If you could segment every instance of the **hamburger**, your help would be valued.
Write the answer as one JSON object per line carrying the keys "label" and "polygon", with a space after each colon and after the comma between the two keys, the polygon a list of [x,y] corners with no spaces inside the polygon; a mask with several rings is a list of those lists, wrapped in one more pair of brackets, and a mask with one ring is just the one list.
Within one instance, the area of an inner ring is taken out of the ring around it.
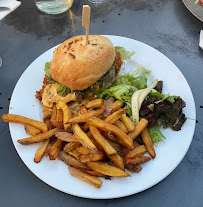
{"label": "hamburger", "polygon": [[43,91],[46,85],[54,82],[58,82],[65,93],[60,95],[64,96],[71,92],[75,92],[77,99],[79,103],[87,96],[91,96],[95,95],[98,91],[107,88],[111,85],[118,75],[121,68],[122,63],[122,59],[120,53],[115,51],[115,49],[111,41],[107,38],[103,36],[95,35],[89,35],[87,45],[85,34],[80,36],[76,36],[69,39],[64,42],[55,50],[53,54],[53,58],[49,66],[48,70],[48,76],[46,73],[43,83],[42,89],[36,93],[36,97],[40,100],[42,100]]}

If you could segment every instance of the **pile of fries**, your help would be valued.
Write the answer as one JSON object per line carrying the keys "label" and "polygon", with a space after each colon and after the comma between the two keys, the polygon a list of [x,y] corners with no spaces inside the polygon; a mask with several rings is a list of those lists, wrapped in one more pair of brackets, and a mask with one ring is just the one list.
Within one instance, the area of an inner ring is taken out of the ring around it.
{"label": "pile of fries", "polygon": [[[31,135],[31,137],[20,139],[18,143],[25,145],[36,143],[40,143],[34,157],[34,162],[39,163],[44,155],[49,157],[51,161],[57,158],[67,164],[71,175],[90,184],[99,189],[103,182],[97,177],[127,177],[131,175],[124,170],[126,169],[132,172],[140,172],[142,168],[140,164],[145,163],[156,156],[153,144],[147,128],[148,121],[142,118],[139,123],[135,126],[131,120],[126,114],[127,110],[122,108],[123,104],[122,101],[97,99],[93,100],[83,100],[76,114],[72,112],[67,104],[54,103],[52,109],[44,105],[44,121],[42,122],[27,118],[22,116],[9,114],[4,114],[1,119],[5,122],[12,122],[24,124],[26,133]],[[150,154],[151,158],[143,155],[147,152]]]}

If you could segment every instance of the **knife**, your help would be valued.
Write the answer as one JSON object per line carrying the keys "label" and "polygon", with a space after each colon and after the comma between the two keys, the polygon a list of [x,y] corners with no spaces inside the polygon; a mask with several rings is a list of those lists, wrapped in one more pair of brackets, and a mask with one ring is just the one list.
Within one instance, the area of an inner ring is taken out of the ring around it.
{"label": "knife", "polygon": [[10,9],[11,8],[7,7],[0,6],[0,11],[9,11]]}

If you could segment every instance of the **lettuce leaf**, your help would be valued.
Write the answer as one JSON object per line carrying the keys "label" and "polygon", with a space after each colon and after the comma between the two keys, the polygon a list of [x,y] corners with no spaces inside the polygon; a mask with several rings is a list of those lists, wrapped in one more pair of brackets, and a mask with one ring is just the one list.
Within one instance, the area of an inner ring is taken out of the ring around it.
{"label": "lettuce leaf", "polygon": [[63,97],[67,95],[69,92],[70,94],[70,89],[64,85],[62,84],[60,84],[60,85],[57,89],[58,96],[59,95]]}
{"label": "lettuce leaf", "polygon": [[168,94],[162,94],[158,92],[151,92],[150,95],[151,99],[152,98],[158,97],[162,99],[163,100],[158,101],[158,103],[162,101],[166,100],[173,104],[178,97],[179,99],[179,96],[171,96]]}
{"label": "lettuce leaf", "polygon": [[51,62],[47,62],[46,61],[44,70],[46,75],[51,79],[52,79],[50,72],[50,66]]}
{"label": "lettuce leaf", "polygon": [[133,51],[126,51],[124,47],[117,46],[116,45],[115,50],[121,54],[122,60],[131,59],[131,57],[136,53]]}
{"label": "lettuce leaf", "polygon": [[153,143],[161,141],[162,138],[167,139],[165,137],[161,132],[158,127],[159,126],[155,126],[151,128],[148,128],[149,132],[151,138]]}

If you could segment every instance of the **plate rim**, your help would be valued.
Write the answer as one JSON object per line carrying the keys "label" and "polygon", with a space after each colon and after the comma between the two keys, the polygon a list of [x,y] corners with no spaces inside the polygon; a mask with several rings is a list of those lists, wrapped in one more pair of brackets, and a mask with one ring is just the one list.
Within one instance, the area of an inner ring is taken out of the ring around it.
{"label": "plate rim", "polygon": [[203,22],[203,19],[198,16],[198,15],[193,12],[195,11],[192,11],[188,5],[185,1],[186,0],[182,0],[183,3],[188,10],[198,19],[202,22]]}
{"label": "plate rim", "polygon": [[[97,199],[103,199],[101,200],[108,199],[112,199],[121,198],[137,194],[142,192],[158,184],[170,175],[178,166],[182,161],[188,151],[189,148],[194,137],[195,130],[196,126],[194,122],[194,129],[192,134],[192,138],[188,144],[188,146],[184,154],[181,158],[179,162],[171,169],[165,174],[167,175],[163,175],[159,181],[155,181],[150,185],[147,186],[141,190],[137,192],[131,193],[125,193],[121,196],[117,196],[99,197],[94,197],[83,195],[78,195],[74,193],[70,192],[67,192],[62,189],[57,188],[55,187],[51,184],[47,182],[43,179],[33,172],[32,168],[27,165],[24,161],[20,154],[17,150],[12,137],[11,132],[12,123],[9,123],[9,129],[12,140],[14,146],[16,151],[23,162],[30,171],[42,181],[46,184],[57,190],[67,194],[75,196],[80,198]],[[196,119],[196,108],[193,94],[189,84],[188,83],[185,77],[179,69],[173,62],[172,60],[171,60],[163,53],[149,45],[140,41],[130,38],[121,36],[113,35],[102,35],[100,36],[113,37],[123,38],[131,40],[136,41],[149,47],[157,51],[163,55],[166,58],[176,67],[183,77],[187,84],[189,88],[190,92],[192,96],[192,102],[194,106],[194,119]],[[24,71],[21,75],[16,84],[12,93],[11,100],[9,106],[9,114],[11,109],[10,109],[14,92],[19,81],[22,77],[24,73],[33,63],[37,59],[45,53],[51,49],[53,49],[59,46],[61,43],[57,45],[50,48],[44,52],[40,54],[37,58],[34,59]]]}

